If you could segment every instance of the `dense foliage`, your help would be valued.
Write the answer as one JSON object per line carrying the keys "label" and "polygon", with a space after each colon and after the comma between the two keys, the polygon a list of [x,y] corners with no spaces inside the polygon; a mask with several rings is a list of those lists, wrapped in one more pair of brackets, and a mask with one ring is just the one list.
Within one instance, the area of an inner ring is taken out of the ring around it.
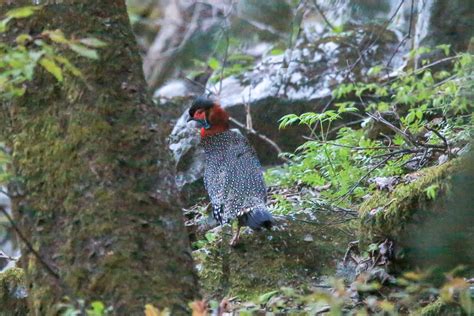
{"label": "dense foliage", "polygon": [[[372,68],[369,72],[372,76],[365,81],[342,84],[333,91],[334,108],[321,113],[290,114],[280,119],[280,128],[287,128],[291,125],[298,124],[307,126],[310,132],[308,139],[294,154],[288,154],[291,163],[282,168],[277,168],[269,171],[266,176],[270,182],[285,185],[328,186],[321,194],[328,200],[341,202],[345,200],[357,202],[376,188],[377,183],[369,178],[397,176],[436,163],[435,159],[441,155],[454,156],[467,144],[472,136],[474,119],[472,115],[473,67],[473,56],[467,53],[449,56],[449,47],[444,45],[439,47],[447,56],[431,62],[425,58],[421,67],[408,69],[393,76],[377,76],[385,71],[381,66]],[[411,53],[412,58],[421,52],[426,53],[430,51],[427,47]],[[350,114],[355,113],[360,120],[353,121]],[[428,194],[435,194],[431,190]]]}

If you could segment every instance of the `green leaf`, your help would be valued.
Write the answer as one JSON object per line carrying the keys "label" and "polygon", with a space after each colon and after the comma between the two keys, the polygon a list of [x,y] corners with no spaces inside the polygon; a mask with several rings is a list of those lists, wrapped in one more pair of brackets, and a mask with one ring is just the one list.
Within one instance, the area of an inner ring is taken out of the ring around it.
{"label": "green leaf", "polygon": [[52,60],[48,58],[44,57],[39,62],[40,65],[49,72],[60,82],[64,81],[63,80],[63,77],[61,68]]}
{"label": "green leaf", "polygon": [[53,42],[54,42],[62,44],[66,44],[69,43],[69,40],[67,39],[66,38],[62,31],[58,29],[59,30],[51,31],[46,31],[41,34],[48,36]]}
{"label": "green leaf", "polygon": [[92,59],[98,60],[99,58],[98,54],[97,54],[96,50],[92,49],[80,44],[70,43],[69,45],[70,49],[82,56],[85,57]]}
{"label": "green leaf", "polygon": [[342,24],[340,25],[334,26],[332,29],[333,32],[337,34],[342,33],[344,30],[344,25]]}
{"label": "green leaf", "polygon": [[444,54],[447,56],[449,55],[450,49],[450,45],[448,44],[440,44],[442,45],[437,45],[436,48],[443,50]]}
{"label": "green leaf", "polygon": [[89,38],[85,38],[80,40],[81,43],[88,46],[92,47],[97,48],[103,47],[107,45],[106,43],[96,38],[91,37]]}
{"label": "green leaf", "polygon": [[220,63],[216,58],[212,57],[211,57],[208,62],[208,66],[213,70],[215,71],[216,70],[220,68]]}
{"label": "green leaf", "polygon": [[31,41],[32,39],[32,37],[30,35],[26,34],[22,34],[18,36],[17,36],[15,40],[17,44],[23,45],[27,42]]}
{"label": "green leaf", "polygon": [[88,309],[87,311],[87,315],[92,316],[101,316],[106,315],[105,305],[101,302],[99,301],[95,301],[91,303],[91,305],[92,309]]}
{"label": "green leaf", "polygon": [[432,185],[431,185],[425,189],[425,192],[428,198],[428,199],[433,200],[436,198],[439,186],[440,185],[434,184]]}
{"label": "green leaf", "polygon": [[415,111],[410,111],[406,117],[406,119],[405,117],[407,123],[409,124],[413,122],[414,122],[415,118],[416,118],[415,113]]}
{"label": "green leaf", "polygon": [[6,31],[7,29],[7,25],[12,18],[8,17],[0,21],[0,33],[2,33]]}
{"label": "green leaf", "polygon": [[281,55],[285,52],[284,51],[283,49],[275,48],[276,49],[272,49],[270,52],[270,55]]}
{"label": "green leaf", "polygon": [[82,78],[83,76],[82,72],[70,62],[67,58],[60,56],[53,56],[56,61],[60,63],[64,66],[66,70],[70,71],[72,74],[78,77]]}
{"label": "green leaf", "polygon": [[216,240],[217,237],[215,233],[211,232],[207,232],[205,235],[205,239],[206,238],[208,242],[212,242]]}
{"label": "green leaf", "polygon": [[382,66],[378,65],[378,66],[371,67],[368,72],[367,74],[370,76],[374,76],[380,73],[382,69]]}
{"label": "green leaf", "polygon": [[275,290],[275,291],[268,292],[261,295],[260,295],[258,300],[260,304],[266,304],[270,299],[272,297],[279,292]]}
{"label": "green leaf", "polygon": [[11,10],[6,13],[6,16],[12,18],[25,18],[31,16],[33,13],[41,8],[40,6],[25,6],[27,7],[23,7]]}

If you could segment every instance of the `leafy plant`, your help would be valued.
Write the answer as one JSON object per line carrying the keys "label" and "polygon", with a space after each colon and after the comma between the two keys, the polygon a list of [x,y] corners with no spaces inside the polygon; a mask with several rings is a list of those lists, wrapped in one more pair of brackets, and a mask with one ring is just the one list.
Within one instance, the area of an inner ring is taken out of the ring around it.
{"label": "leafy plant", "polygon": [[[25,92],[24,82],[32,80],[37,67],[40,66],[56,78],[59,83],[63,81],[65,72],[84,79],[80,70],[61,54],[62,49],[70,50],[81,56],[92,59],[99,59],[96,49],[106,45],[103,41],[92,37],[77,39],[67,38],[61,30],[48,30],[34,36],[25,33],[17,36],[13,45],[8,43],[0,43],[0,99],[22,96]],[[16,19],[20,19],[29,17],[42,8],[41,6],[29,6],[8,11],[3,20],[0,20],[0,34],[7,31],[10,23]]]}
{"label": "leafy plant", "polygon": [[[368,81],[344,83],[338,86],[333,92],[335,107],[320,113],[311,112],[300,114],[290,114],[280,118],[279,127],[286,128],[296,124],[308,127],[309,133],[308,140],[296,150],[295,154],[286,154],[291,162],[283,168],[269,170],[266,177],[274,183],[282,185],[298,185],[317,186],[330,185],[328,189],[321,192],[321,197],[338,202],[356,202],[375,189],[375,185],[368,180],[372,177],[386,177],[407,173],[406,165],[417,161],[419,168],[426,163],[428,153],[443,152],[450,156],[449,150],[453,144],[460,146],[467,143],[472,135],[472,103],[470,99],[472,92],[473,58],[471,54],[465,53],[448,57],[433,62],[425,61],[420,68],[408,69],[392,79],[380,81],[376,75],[386,70],[380,65],[370,69]],[[364,118],[360,127],[346,124],[344,120],[355,114]],[[388,134],[370,134],[371,127],[380,123],[388,130]],[[449,66],[435,72],[433,67],[441,63],[448,63]],[[427,191],[428,198],[436,198],[436,187]],[[449,46],[441,45],[436,48],[449,55]],[[429,47],[412,52],[412,56],[430,51]],[[385,114],[390,114],[391,119],[384,119]]]}
{"label": "leafy plant", "polygon": [[58,304],[58,308],[61,312],[61,316],[69,316],[84,315],[85,310],[85,315],[90,316],[104,316],[108,315],[113,311],[113,307],[107,307],[100,301],[93,301],[87,308],[83,299],[78,301],[81,306],[76,306],[70,303],[62,304]]}

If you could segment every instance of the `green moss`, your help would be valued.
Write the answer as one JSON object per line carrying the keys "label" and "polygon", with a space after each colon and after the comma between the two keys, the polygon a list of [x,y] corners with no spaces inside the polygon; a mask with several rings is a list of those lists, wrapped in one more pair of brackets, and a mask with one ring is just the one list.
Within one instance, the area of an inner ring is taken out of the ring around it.
{"label": "green moss", "polygon": [[26,291],[24,276],[23,270],[19,268],[12,268],[0,273],[0,316],[15,315],[26,315],[28,311],[26,299],[23,297]]}
{"label": "green moss", "polygon": [[419,172],[418,179],[408,184],[400,184],[391,192],[377,191],[371,198],[361,205],[359,210],[361,220],[360,227],[361,239],[367,242],[375,241],[385,238],[389,238],[396,239],[405,229],[407,224],[414,219],[415,215],[422,215],[429,206],[433,206],[433,201],[427,197],[426,190],[430,185],[438,185],[437,199],[445,194],[448,189],[447,184],[451,175],[461,167],[460,159],[449,162],[439,166],[424,169]]}
{"label": "green moss", "polygon": [[226,240],[222,250],[220,234],[216,237],[216,241],[208,244],[203,248],[193,253],[200,279],[202,288],[206,296],[213,298],[220,299],[225,296],[236,296],[244,300],[250,300],[270,291],[280,289],[283,285],[298,288],[309,287],[317,276],[334,273],[336,261],[341,258],[350,238],[335,227],[309,224],[302,221],[291,221],[282,229],[269,232],[259,232],[252,234],[243,234],[239,245],[235,248],[228,248]]}
{"label": "green moss", "polygon": [[462,309],[460,306],[452,304],[445,302],[441,299],[438,299],[432,303],[429,304],[420,310],[418,314],[421,316],[429,316],[450,315],[463,315]]}

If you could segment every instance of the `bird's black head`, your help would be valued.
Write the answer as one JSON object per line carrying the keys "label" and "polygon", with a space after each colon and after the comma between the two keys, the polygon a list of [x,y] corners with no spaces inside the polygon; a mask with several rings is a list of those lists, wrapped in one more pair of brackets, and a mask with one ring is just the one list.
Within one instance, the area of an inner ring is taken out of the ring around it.
{"label": "bird's black head", "polygon": [[208,98],[203,96],[200,96],[193,101],[191,108],[190,108],[188,113],[189,113],[190,118],[193,118],[195,113],[198,109],[202,109],[207,110],[211,108],[215,105],[215,102]]}

